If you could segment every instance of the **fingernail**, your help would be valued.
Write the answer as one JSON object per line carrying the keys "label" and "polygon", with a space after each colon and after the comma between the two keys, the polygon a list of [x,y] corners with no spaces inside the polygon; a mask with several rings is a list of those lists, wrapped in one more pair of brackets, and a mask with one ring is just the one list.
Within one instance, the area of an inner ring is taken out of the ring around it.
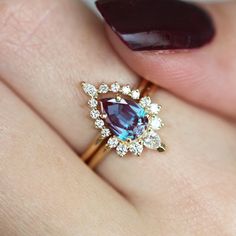
{"label": "fingernail", "polygon": [[213,38],[215,34],[215,28],[212,20],[209,14],[204,10],[196,5],[176,0],[99,0],[95,3],[98,9],[111,28],[130,49],[135,51],[150,50],[164,50],[187,49],[198,48],[210,42]]}

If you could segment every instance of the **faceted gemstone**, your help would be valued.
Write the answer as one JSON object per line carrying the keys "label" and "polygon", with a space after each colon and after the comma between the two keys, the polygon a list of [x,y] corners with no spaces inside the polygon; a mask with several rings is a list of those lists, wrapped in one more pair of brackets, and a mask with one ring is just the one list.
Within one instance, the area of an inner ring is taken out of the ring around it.
{"label": "faceted gemstone", "polygon": [[139,104],[143,107],[145,108],[150,106],[151,104],[151,98],[147,96],[145,97],[144,97],[140,99],[140,103]]}
{"label": "faceted gemstone", "polygon": [[140,91],[139,90],[135,90],[131,92],[131,96],[132,98],[137,100],[138,99],[140,98]]}
{"label": "faceted gemstone", "polygon": [[98,104],[97,100],[93,98],[91,98],[88,103],[88,104],[91,108],[95,108]]}
{"label": "faceted gemstone", "polygon": [[87,83],[83,83],[82,86],[83,89],[85,93],[92,97],[96,96],[97,94],[97,90],[95,86],[91,84]]}
{"label": "faceted gemstone", "polygon": [[98,91],[99,93],[104,94],[108,92],[109,90],[109,86],[106,84],[101,84]]}
{"label": "faceted gemstone", "polygon": [[159,130],[163,125],[162,121],[158,116],[154,116],[150,118],[150,121],[149,121],[153,130]]}
{"label": "faceted gemstone", "polygon": [[122,87],[122,92],[124,95],[128,95],[131,91],[131,89],[129,85],[126,85]]}
{"label": "faceted gemstone", "polygon": [[100,114],[100,112],[98,110],[94,109],[92,111],[91,109],[90,115],[92,119],[95,119],[99,118]]}
{"label": "faceted gemstone", "polygon": [[142,154],[143,150],[143,144],[137,143],[139,142],[136,142],[132,143],[129,147],[129,151],[134,154],[138,156]]}
{"label": "faceted gemstone", "polygon": [[104,138],[111,136],[109,135],[111,134],[109,129],[105,128],[104,127],[101,131],[101,136]]}
{"label": "faceted gemstone", "polygon": [[156,132],[152,131],[151,132],[150,131],[146,137],[145,136],[144,142],[144,146],[145,146],[150,149],[158,150],[158,149],[161,145],[161,141],[159,136]]}
{"label": "faceted gemstone", "polygon": [[119,92],[120,89],[120,85],[116,82],[112,84],[111,87],[111,91],[115,93]]}
{"label": "faceted gemstone", "polygon": [[111,148],[116,148],[119,143],[119,141],[116,137],[113,137],[109,138],[109,139],[107,143],[108,147]]}
{"label": "faceted gemstone", "polygon": [[160,112],[161,108],[161,106],[157,104],[151,104],[149,108],[149,111],[154,114],[158,114]]}
{"label": "faceted gemstone", "polygon": [[104,121],[100,119],[97,119],[95,122],[95,127],[99,129],[103,128],[104,124]]}
{"label": "faceted gemstone", "polygon": [[107,115],[107,118],[105,120],[107,126],[111,131],[115,135],[121,140],[125,141],[129,139],[133,140],[143,134],[147,127],[148,123],[148,119],[145,111],[140,105],[135,102],[131,100],[126,99],[122,99],[118,101],[116,98],[104,98],[99,101],[100,105],[101,113]]}
{"label": "faceted gemstone", "polygon": [[128,147],[124,144],[119,144],[116,149],[118,155],[122,157],[126,155],[128,152]]}

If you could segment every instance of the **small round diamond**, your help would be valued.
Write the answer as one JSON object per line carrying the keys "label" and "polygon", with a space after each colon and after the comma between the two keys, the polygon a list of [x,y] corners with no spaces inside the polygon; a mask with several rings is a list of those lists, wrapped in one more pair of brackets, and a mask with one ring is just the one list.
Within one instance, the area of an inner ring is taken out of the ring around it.
{"label": "small round diamond", "polygon": [[96,99],[92,98],[91,98],[88,103],[88,105],[92,108],[93,108],[97,107],[98,103],[98,101]]}
{"label": "small round diamond", "polygon": [[104,138],[109,137],[111,134],[110,130],[106,128],[103,128],[101,132],[101,136]]}
{"label": "small round diamond", "polygon": [[151,131],[151,133],[150,131],[144,139],[144,144],[147,148],[151,149],[158,150],[158,147],[159,149],[161,145],[161,141],[159,135],[153,131]]}
{"label": "small round diamond", "polygon": [[97,95],[97,90],[95,86],[88,83],[83,83],[82,86],[85,93],[90,96],[93,97]]}
{"label": "small round diamond", "polygon": [[159,117],[155,116],[151,118],[150,123],[153,130],[159,130],[163,125],[162,121]]}
{"label": "small round diamond", "polygon": [[116,93],[119,92],[120,89],[120,85],[116,82],[117,83],[113,83],[111,86],[111,92],[112,92]]}
{"label": "small round diamond", "polygon": [[135,90],[131,92],[131,97],[134,99],[139,99],[140,97],[140,91],[139,90]]}
{"label": "small round diamond", "polygon": [[128,149],[127,145],[123,144],[119,144],[116,149],[117,154],[122,157],[126,155],[128,151]]}
{"label": "small round diamond", "polygon": [[109,92],[109,86],[106,84],[101,84],[98,91],[100,93],[105,94]]}
{"label": "small round diamond", "polygon": [[112,137],[108,140],[107,144],[109,148],[116,148],[119,143],[118,139],[116,137]]}
{"label": "small round diamond", "polygon": [[143,145],[137,142],[132,143],[129,147],[129,151],[138,156],[140,156],[143,151]]}
{"label": "small round diamond", "polygon": [[95,124],[96,128],[100,129],[103,128],[104,124],[104,121],[100,119],[97,119],[95,122]]}
{"label": "small round diamond", "polygon": [[122,93],[125,95],[129,95],[131,91],[131,89],[129,85],[126,85],[122,87]]}
{"label": "small round diamond", "polygon": [[93,109],[90,113],[90,115],[92,119],[96,119],[99,118],[100,114],[101,113],[97,110]]}
{"label": "small round diamond", "polygon": [[142,99],[141,97],[140,104],[141,106],[145,108],[146,107],[150,106],[151,104],[151,98],[149,97],[143,97]]}
{"label": "small round diamond", "polygon": [[154,114],[156,114],[161,110],[161,106],[157,104],[151,104],[149,108],[149,111]]}

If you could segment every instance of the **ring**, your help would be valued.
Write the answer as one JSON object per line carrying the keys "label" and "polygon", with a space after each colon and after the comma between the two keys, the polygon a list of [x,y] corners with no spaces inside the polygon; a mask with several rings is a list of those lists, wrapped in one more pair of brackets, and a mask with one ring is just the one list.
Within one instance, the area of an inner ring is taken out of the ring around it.
{"label": "ring", "polygon": [[113,148],[119,156],[123,157],[130,153],[140,157],[145,147],[160,152],[164,152],[166,148],[165,144],[162,143],[158,132],[164,125],[159,116],[161,105],[152,102],[151,95],[157,90],[157,86],[143,79],[137,89],[133,89],[128,85],[120,85],[119,83],[115,82],[110,85],[103,83],[96,87],[90,83],[82,82],[82,88],[84,92],[89,98],[88,105],[90,109],[90,117],[94,120],[95,128],[100,131],[98,135],[86,151],[82,154],[81,158],[91,169],[95,169],[97,166]]}

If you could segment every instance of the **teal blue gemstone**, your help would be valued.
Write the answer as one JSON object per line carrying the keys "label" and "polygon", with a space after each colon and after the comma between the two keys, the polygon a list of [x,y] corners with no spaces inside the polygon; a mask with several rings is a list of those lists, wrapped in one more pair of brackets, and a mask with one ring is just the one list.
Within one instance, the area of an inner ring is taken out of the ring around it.
{"label": "teal blue gemstone", "polygon": [[129,139],[133,140],[142,135],[147,128],[148,124],[148,120],[147,115],[145,111],[139,104],[132,100],[122,99],[118,101],[114,98],[104,98],[99,101],[100,105],[101,113],[106,115],[107,117],[105,121],[107,126],[113,134],[117,136],[121,140],[125,141]]}

